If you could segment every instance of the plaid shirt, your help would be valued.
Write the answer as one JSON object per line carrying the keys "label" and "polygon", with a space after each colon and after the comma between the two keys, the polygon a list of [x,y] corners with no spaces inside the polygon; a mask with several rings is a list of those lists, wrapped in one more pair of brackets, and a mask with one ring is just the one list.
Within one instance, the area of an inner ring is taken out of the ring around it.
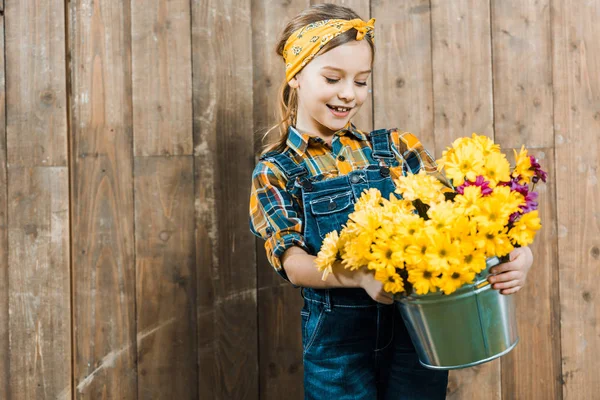
{"label": "plaid shirt", "polygon": [[[282,265],[280,259],[285,250],[292,246],[298,246],[309,252],[303,236],[303,206],[301,196],[286,191],[286,176],[275,163],[264,160],[258,162],[253,172],[250,201],[250,230],[257,236],[265,240],[265,247],[268,261],[282,277]],[[304,166],[309,170],[309,176],[322,175],[323,179],[344,175],[354,170],[367,166],[369,162],[365,154],[365,148],[372,148],[368,136],[349,122],[345,128],[335,133],[330,146],[321,138],[299,133],[293,126],[290,130],[285,151],[298,163],[304,162]],[[438,170],[434,159],[413,134],[393,129],[390,134],[392,141],[392,150],[399,162],[399,166],[390,168],[390,178],[395,179],[403,175],[403,169],[415,173],[422,169],[435,176],[449,187],[449,182]],[[409,166],[406,160],[410,158],[414,160]],[[417,157],[408,157],[412,154]]]}

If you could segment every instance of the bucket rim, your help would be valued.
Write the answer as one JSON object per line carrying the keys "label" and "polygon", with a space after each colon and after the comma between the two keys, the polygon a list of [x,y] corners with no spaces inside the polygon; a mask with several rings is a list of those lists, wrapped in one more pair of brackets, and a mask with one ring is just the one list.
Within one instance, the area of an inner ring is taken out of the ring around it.
{"label": "bucket rim", "polygon": [[491,286],[488,284],[480,288],[478,286],[487,281],[487,277],[489,276],[489,269],[501,263],[500,258],[496,256],[493,256],[486,259],[486,268],[476,275],[473,283],[464,285],[449,295],[444,294],[441,290],[436,292],[432,292],[422,295],[414,293],[408,295],[398,294],[394,295],[394,300],[398,302],[409,303],[417,302],[420,300],[424,301],[437,299],[438,302],[441,298],[454,299],[470,295],[474,292],[479,293],[483,291],[491,289]]}

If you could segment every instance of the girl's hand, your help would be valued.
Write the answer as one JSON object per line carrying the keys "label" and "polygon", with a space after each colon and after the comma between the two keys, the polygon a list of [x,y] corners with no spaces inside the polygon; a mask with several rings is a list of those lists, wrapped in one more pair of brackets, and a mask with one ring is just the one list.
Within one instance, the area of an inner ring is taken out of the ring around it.
{"label": "girl's hand", "polygon": [[529,247],[519,247],[510,252],[510,261],[505,263],[500,264],[490,269],[490,273],[495,275],[487,277],[491,285],[493,289],[500,289],[500,293],[504,295],[512,294],[517,292],[524,286],[527,274],[533,263],[533,256]]}
{"label": "girl's hand", "polygon": [[374,273],[370,271],[365,268],[362,268],[358,271],[356,271],[355,276],[357,277],[359,286],[364,289],[371,298],[377,302],[385,304],[394,304],[393,295],[383,290],[383,284],[381,281],[374,279]]}

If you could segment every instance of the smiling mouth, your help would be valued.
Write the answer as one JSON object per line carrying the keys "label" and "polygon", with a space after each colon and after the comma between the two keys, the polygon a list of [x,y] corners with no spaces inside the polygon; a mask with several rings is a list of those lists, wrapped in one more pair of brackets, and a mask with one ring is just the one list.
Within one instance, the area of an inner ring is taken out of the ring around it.
{"label": "smiling mouth", "polygon": [[332,106],[328,104],[327,103],[327,107],[328,107],[333,110],[339,112],[345,112],[349,111],[354,107],[342,107]]}

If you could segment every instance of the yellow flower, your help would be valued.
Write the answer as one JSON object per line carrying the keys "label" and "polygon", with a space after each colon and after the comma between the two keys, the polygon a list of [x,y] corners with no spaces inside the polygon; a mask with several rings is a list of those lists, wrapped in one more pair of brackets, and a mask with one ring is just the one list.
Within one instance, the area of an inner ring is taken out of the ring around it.
{"label": "yellow flower", "polygon": [[387,267],[386,269],[377,270],[375,273],[375,279],[376,279],[383,283],[383,287],[384,291],[391,293],[398,293],[404,291],[404,284],[402,279],[397,270],[390,271]]}
{"label": "yellow flower", "polygon": [[431,241],[426,253],[425,258],[434,271],[442,272],[449,269],[451,265],[456,265],[460,263],[460,252],[457,243],[451,241],[448,234],[437,232],[430,237]]}
{"label": "yellow flower", "polygon": [[469,238],[465,238],[460,244],[461,253],[463,258],[461,264],[470,270],[477,274],[486,268],[486,256],[483,250],[478,248],[476,243],[474,239]]}
{"label": "yellow flower", "polygon": [[389,268],[393,271],[395,268],[395,264],[392,257],[394,253],[393,242],[391,239],[392,233],[388,227],[385,226],[376,231],[375,237],[371,246],[371,252],[368,258],[369,258],[368,269],[375,270]]}
{"label": "yellow flower", "polygon": [[395,180],[396,186],[395,193],[401,194],[404,199],[411,201],[419,199],[426,204],[432,204],[446,200],[445,199],[442,191],[445,186],[436,178],[426,173],[425,170],[420,170],[418,174],[409,174],[406,176],[402,176]]}
{"label": "yellow flower", "polygon": [[508,234],[512,240],[521,246],[526,246],[532,243],[537,232],[541,227],[541,219],[540,221],[538,210],[534,210],[522,215],[514,224]]}
{"label": "yellow flower", "polygon": [[479,204],[479,212],[471,218],[478,223],[479,229],[490,231],[499,231],[508,224],[509,217],[512,212],[512,208],[507,208],[507,205],[502,200],[502,198],[491,196],[487,196],[482,199]]}
{"label": "yellow flower", "polygon": [[519,206],[526,204],[525,198],[522,194],[516,191],[511,191],[510,187],[506,186],[496,186],[493,190],[492,194],[488,197],[503,204],[503,208],[504,214],[509,216],[513,213],[519,211]]}
{"label": "yellow flower", "polygon": [[426,212],[430,219],[427,224],[432,226],[435,230],[440,231],[452,229],[454,223],[459,215],[456,213],[454,203],[450,201],[443,201],[445,202],[438,203],[431,206],[431,208]]}
{"label": "yellow flower", "polygon": [[492,153],[500,153],[501,150],[499,145],[494,143],[492,139],[486,136],[482,135],[477,135],[476,133],[472,133],[472,140],[481,148],[482,152],[485,157]]}
{"label": "yellow flower", "polygon": [[471,271],[467,268],[463,266],[455,266],[442,274],[439,285],[441,290],[447,295],[451,294],[459,288],[464,284],[473,282],[475,275],[475,273]]}
{"label": "yellow flower", "polygon": [[379,190],[374,188],[365,189],[360,197],[357,201],[355,205],[354,209],[358,211],[375,208],[378,207],[382,198]]}
{"label": "yellow flower", "polygon": [[531,180],[535,173],[535,171],[531,169],[531,160],[528,154],[528,152],[523,145],[518,155],[515,149],[513,149],[516,161],[516,165],[512,175],[515,179],[520,176],[519,183],[524,184],[529,184]]}
{"label": "yellow flower", "polygon": [[454,186],[458,186],[463,184],[466,178],[471,181],[475,181],[477,176],[483,174],[484,158],[482,149],[471,141],[463,143],[460,147],[454,149],[454,151],[447,151],[439,162],[446,172],[446,176],[451,179]]}
{"label": "yellow flower", "polygon": [[[342,262],[344,269],[355,270],[368,264],[371,250],[371,245],[375,236],[374,232],[359,232],[356,236],[350,235],[354,238],[345,242],[343,252],[344,254]],[[341,234],[344,235],[344,229]]]}
{"label": "yellow flower", "polygon": [[439,274],[425,263],[421,263],[408,268],[408,276],[407,280],[412,284],[414,289],[417,294],[422,295],[432,292],[436,292],[439,284],[439,278],[436,276]]}
{"label": "yellow flower", "polygon": [[506,182],[510,181],[510,164],[503,153],[494,153],[489,154],[485,159],[485,163],[483,169],[483,174],[484,178],[490,182],[490,187],[492,188],[496,186],[499,182]]}
{"label": "yellow flower", "polygon": [[481,187],[477,186],[466,186],[462,195],[458,195],[453,199],[456,205],[457,211],[465,215],[473,215],[477,213],[479,209],[479,203],[482,198]]}
{"label": "yellow flower", "polygon": [[327,233],[323,241],[320,251],[319,251],[315,260],[315,263],[318,270],[323,272],[322,280],[324,281],[332,271],[334,261],[337,259],[338,253],[338,243],[339,237],[337,231],[333,231],[328,233]]}
{"label": "yellow flower", "polygon": [[478,236],[478,247],[483,250],[487,256],[496,256],[501,257],[511,252],[514,248],[506,231],[506,227],[501,230],[482,230]]}

